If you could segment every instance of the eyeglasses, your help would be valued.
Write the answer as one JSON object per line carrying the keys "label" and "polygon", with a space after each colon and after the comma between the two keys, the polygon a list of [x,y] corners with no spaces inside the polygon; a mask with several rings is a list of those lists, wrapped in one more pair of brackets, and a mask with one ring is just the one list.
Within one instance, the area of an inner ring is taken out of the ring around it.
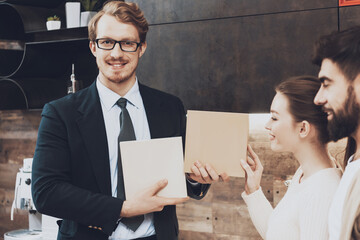
{"label": "eyeglasses", "polygon": [[104,38],[100,38],[95,40],[96,43],[98,48],[105,50],[112,50],[118,42],[120,46],[120,48],[121,50],[125,52],[135,52],[141,44],[141,43],[130,41],[117,41],[112,39]]}

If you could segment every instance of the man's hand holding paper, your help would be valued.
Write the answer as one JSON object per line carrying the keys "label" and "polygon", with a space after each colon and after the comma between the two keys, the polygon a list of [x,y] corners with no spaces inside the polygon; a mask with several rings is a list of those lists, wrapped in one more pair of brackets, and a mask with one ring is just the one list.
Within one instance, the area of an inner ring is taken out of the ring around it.
{"label": "man's hand holding paper", "polygon": [[[184,169],[182,141],[180,137],[173,137],[171,138],[162,138],[143,141],[129,141],[120,143],[122,161],[124,184],[126,200],[136,199],[140,194],[145,195],[144,198],[150,197],[155,195],[166,198],[187,198],[187,190]],[[159,184],[159,181],[165,179],[168,181],[165,185]]]}
{"label": "man's hand holding paper", "polygon": [[161,211],[167,205],[174,205],[182,203],[188,200],[188,197],[180,198],[168,198],[157,196],[158,192],[160,191],[168,185],[168,181],[165,179],[159,181],[154,185],[147,188],[143,191],[141,191],[135,194],[134,197],[128,200],[124,201],[122,209],[120,216],[123,217],[131,217],[139,215],[147,214],[148,213]]}
{"label": "man's hand holding paper", "polygon": [[186,135],[185,162],[184,163],[181,137],[153,139],[146,141],[135,141],[121,142],[120,146],[122,158],[123,174],[126,199],[121,212],[121,217],[129,217],[163,210],[165,205],[174,205],[185,202],[188,198],[186,184],[200,184],[199,197],[203,196],[203,186],[219,181],[229,181],[229,176],[243,177],[245,173],[238,162],[246,157],[246,151],[249,123],[247,114],[197,111],[188,111]]}
{"label": "man's hand holding paper", "polygon": [[210,184],[214,182],[220,181],[224,181],[225,182],[229,181],[229,177],[226,172],[218,174],[214,168],[209,164],[207,162],[204,166],[201,162],[197,161],[196,161],[191,168],[192,172],[187,174],[188,179],[190,179],[199,183],[206,184]]}

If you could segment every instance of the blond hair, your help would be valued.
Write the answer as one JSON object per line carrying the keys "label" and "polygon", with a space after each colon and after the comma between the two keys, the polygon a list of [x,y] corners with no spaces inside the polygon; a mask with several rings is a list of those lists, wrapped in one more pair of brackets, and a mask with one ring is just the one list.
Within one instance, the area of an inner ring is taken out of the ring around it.
{"label": "blond hair", "polygon": [[115,17],[119,21],[125,23],[129,23],[134,25],[138,31],[141,43],[144,43],[146,40],[146,35],[148,31],[148,23],[144,16],[144,14],[136,3],[132,3],[120,1],[109,1],[104,4],[102,9],[93,17],[89,23],[88,27],[89,41],[96,41],[97,31],[97,25],[99,20],[102,16],[106,14]]}

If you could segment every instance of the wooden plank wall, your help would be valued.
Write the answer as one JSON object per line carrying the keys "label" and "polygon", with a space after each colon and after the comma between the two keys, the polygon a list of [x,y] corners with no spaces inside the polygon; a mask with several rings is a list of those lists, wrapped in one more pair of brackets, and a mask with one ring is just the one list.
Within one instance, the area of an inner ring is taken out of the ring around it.
{"label": "wooden plank wall", "polygon": [[[213,239],[242,239],[253,240],[260,238],[249,217],[245,203],[240,196],[244,189],[244,178],[231,178],[229,183],[214,183],[204,200],[191,200],[177,207],[180,229],[180,239],[185,240],[202,239],[206,240]],[[14,196],[14,189],[16,174],[21,166],[24,158],[32,157],[35,147],[41,110],[26,111],[15,110],[11,111],[0,111],[0,240],[5,232],[28,227],[27,211],[17,211],[14,216],[15,220],[11,222],[10,217],[11,206]],[[251,127],[249,141],[259,156],[264,166],[264,173],[261,184],[266,196],[274,206],[280,201],[286,190],[283,181],[290,178],[298,166],[293,156],[287,153],[275,153],[271,151],[267,133],[263,127],[266,118],[254,125],[254,121],[250,122]],[[345,143],[341,142],[337,144],[332,144],[330,148],[331,153],[339,159],[343,157],[342,152]]]}
{"label": "wooden plank wall", "polygon": [[14,197],[14,192],[16,175],[23,163],[23,159],[33,157],[35,148],[38,128],[40,121],[40,110],[28,111],[15,110],[13,111],[0,111],[0,240],[6,231],[28,228],[28,215],[27,211],[20,210],[15,212],[14,217],[14,221],[10,221],[10,215],[11,207]]}

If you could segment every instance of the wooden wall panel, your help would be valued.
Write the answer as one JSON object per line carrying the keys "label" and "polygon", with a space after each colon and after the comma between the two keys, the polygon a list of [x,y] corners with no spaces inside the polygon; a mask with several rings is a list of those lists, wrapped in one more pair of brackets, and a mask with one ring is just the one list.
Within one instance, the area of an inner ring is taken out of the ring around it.
{"label": "wooden wall panel", "polygon": [[218,204],[225,203],[238,203],[242,200],[241,195],[241,194],[244,189],[244,180],[243,178],[239,178],[231,177],[229,182],[228,183],[224,183],[222,182],[216,183],[211,186],[211,202],[220,203]]}
{"label": "wooden wall panel", "polygon": [[2,163],[0,163],[0,173],[1,179],[0,184],[0,188],[9,189],[14,190],[15,188],[16,175],[19,170],[20,167],[22,167],[22,164]]}
{"label": "wooden wall panel", "polygon": [[259,235],[256,230],[251,221],[249,221],[250,217],[246,206],[243,201],[240,203],[229,203],[225,204],[221,203],[213,203],[214,233],[217,234],[233,235],[243,237],[258,237]]}
{"label": "wooden wall panel", "polygon": [[[229,182],[225,183],[221,182],[215,183],[211,186],[211,190],[205,198],[204,201],[209,201],[219,203],[227,203],[231,202],[232,203],[241,202],[242,200],[241,194],[244,190],[244,186],[245,180],[244,178],[239,178],[231,177]],[[273,200],[273,175],[263,174],[262,178],[261,183],[265,196],[271,201]]]}
{"label": "wooden wall panel", "polygon": [[30,158],[33,156],[35,147],[36,145],[36,139],[0,139],[0,163],[17,163],[22,165],[24,157],[25,158]]}
{"label": "wooden wall panel", "polygon": [[29,111],[20,110],[16,111],[0,111],[0,139],[37,139],[37,132],[40,121],[41,110],[33,110]]}
{"label": "wooden wall panel", "polygon": [[291,179],[293,174],[292,175],[288,175],[285,179],[281,178],[275,178],[273,182],[273,207],[277,207],[276,206],[283,197],[285,194],[287,190],[287,186],[284,183],[285,180]]}
{"label": "wooden wall panel", "polygon": [[283,12],[296,11],[310,10],[326,8],[336,8],[338,3],[337,0],[316,0],[312,1],[304,0],[278,0],[274,1],[264,0],[225,0],[221,1],[217,0],[184,0],[180,1],[174,0],[167,0],[163,1],[153,0],[135,0],[134,2],[138,3],[140,7],[144,12],[147,19],[150,24],[169,23],[175,22],[192,21],[217,18],[235,17],[239,16],[254,15],[259,15]]}
{"label": "wooden wall panel", "polygon": [[245,112],[267,112],[274,94],[273,87],[283,79],[294,75],[317,74],[318,69],[310,63],[313,43],[320,35],[331,32],[337,28],[337,9],[332,9],[319,10],[276,14],[196,22],[151,26],[148,36],[148,48],[140,63],[137,73],[141,82],[177,95],[183,100],[187,109],[226,111]]}
{"label": "wooden wall panel", "polygon": [[185,231],[204,232],[209,233],[213,233],[213,227],[212,206],[211,202],[199,202],[195,200],[191,199],[185,204],[181,204],[177,206],[179,224],[179,228]]}
{"label": "wooden wall panel", "polygon": [[179,240],[187,240],[191,239],[202,240],[211,240],[215,239],[212,233],[208,233],[192,231],[188,231],[184,230],[185,231],[180,231],[179,236]]}
{"label": "wooden wall panel", "polygon": [[[295,172],[299,165],[292,154],[284,152],[279,153],[275,153],[271,151],[269,141],[265,141],[261,142],[254,142],[250,145],[255,149],[257,149],[257,154],[262,161],[262,163],[264,167],[264,174],[269,174],[277,176],[287,175],[292,174]],[[265,158],[270,155],[273,156],[269,159]]]}
{"label": "wooden wall panel", "polygon": [[188,231],[181,231],[179,234],[179,240],[225,240],[261,240],[262,238],[258,236],[259,237],[246,237],[233,235],[223,234],[212,234],[200,232]]}
{"label": "wooden wall panel", "polygon": [[4,233],[9,231],[28,228],[28,212],[24,210],[16,210],[14,213],[14,221],[10,220],[11,207],[14,197],[14,192],[16,177],[19,168],[23,166],[23,159],[33,157],[36,143],[38,128],[41,117],[41,110],[24,111],[22,110],[14,110],[12,111],[0,111],[0,239],[2,239]]}

